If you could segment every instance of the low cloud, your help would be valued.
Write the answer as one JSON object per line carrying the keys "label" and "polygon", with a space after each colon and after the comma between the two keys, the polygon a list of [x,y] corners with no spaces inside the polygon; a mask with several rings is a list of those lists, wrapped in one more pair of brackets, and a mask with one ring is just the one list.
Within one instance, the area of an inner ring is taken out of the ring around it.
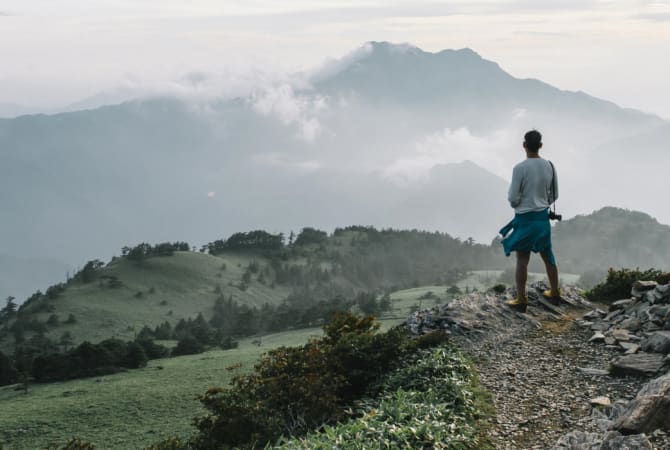
{"label": "low cloud", "polygon": [[273,116],[277,118],[285,125],[295,125],[298,129],[297,137],[308,142],[314,141],[322,132],[322,128],[318,118],[318,113],[326,108],[327,102],[326,97],[297,94],[291,85],[285,83],[278,85],[265,87],[257,89],[250,97],[250,101],[254,109],[260,114]]}
{"label": "low cloud", "polygon": [[439,164],[458,163],[468,160],[508,180],[511,164],[518,155],[518,151],[514,151],[518,145],[518,138],[515,133],[507,130],[500,130],[485,136],[474,135],[466,128],[460,128],[454,129],[446,128],[441,131],[427,136],[417,143],[412,154],[397,159],[387,166],[382,172],[384,176],[400,184],[406,184],[419,183],[427,178],[431,169]]}

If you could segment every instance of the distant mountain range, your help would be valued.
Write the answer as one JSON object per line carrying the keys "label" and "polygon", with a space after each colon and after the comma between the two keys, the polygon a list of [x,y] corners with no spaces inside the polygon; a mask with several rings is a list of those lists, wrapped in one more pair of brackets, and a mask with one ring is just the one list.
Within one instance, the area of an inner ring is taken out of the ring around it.
{"label": "distant mountain range", "polygon": [[[248,97],[231,99],[146,98],[91,110],[0,119],[0,207],[4,213],[0,229],[0,247],[6,256],[57,260],[73,267],[93,258],[109,258],[123,246],[146,241],[187,240],[197,245],[238,231],[259,228],[286,232],[310,225],[324,229],[355,223],[398,228],[437,229],[488,243],[511,214],[506,202],[507,178],[513,164],[524,156],[520,143],[525,130],[536,127],[545,134],[545,155],[557,164],[562,188],[559,206],[567,216],[609,205],[628,206],[637,199],[651,199],[655,191],[646,187],[654,178],[635,172],[633,184],[627,182],[629,166],[656,173],[669,161],[667,152],[650,150],[636,162],[627,156],[641,154],[635,136],[648,136],[652,147],[670,137],[670,125],[655,116],[623,108],[580,92],[564,92],[540,81],[515,78],[469,49],[430,53],[411,46],[371,42],[298,85],[276,84],[261,86]],[[643,209],[663,221],[670,222],[670,212],[658,202],[645,200]],[[6,286],[0,286],[0,297],[12,294]]]}

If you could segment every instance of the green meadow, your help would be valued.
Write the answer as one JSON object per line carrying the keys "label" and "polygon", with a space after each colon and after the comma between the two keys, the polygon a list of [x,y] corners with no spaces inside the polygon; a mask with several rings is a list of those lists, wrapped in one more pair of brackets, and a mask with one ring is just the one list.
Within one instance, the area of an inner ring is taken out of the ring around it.
{"label": "green meadow", "polygon": [[191,419],[204,412],[196,398],[210,387],[227,385],[233,375],[251,369],[262,352],[280,346],[292,346],[304,344],[309,338],[321,334],[319,327],[262,336],[260,345],[251,342],[259,338],[241,340],[239,348],[225,351],[215,350],[196,355],[153,360],[144,368],[112,375],[61,382],[31,385],[27,395],[13,386],[0,386],[0,449],[40,449],[52,444],[65,443],[69,437],[76,436],[94,443],[98,449],[136,449],[172,435],[186,436],[192,432]]}

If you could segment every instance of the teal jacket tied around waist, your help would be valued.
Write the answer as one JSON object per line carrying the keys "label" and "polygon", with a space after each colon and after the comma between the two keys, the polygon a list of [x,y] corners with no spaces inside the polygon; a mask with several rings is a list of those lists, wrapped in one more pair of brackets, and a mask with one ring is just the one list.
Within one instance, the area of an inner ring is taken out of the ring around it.
{"label": "teal jacket tied around waist", "polygon": [[502,243],[506,256],[510,255],[512,251],[521,251],[536,252],[548,254],[549,259],[552,265],[556,265],[555,257],[552,250],[551,235],[551,228],[549,220],[549,210],[534,211],[520,214],[516,213],[513,219],[498,232],[503,236]]}

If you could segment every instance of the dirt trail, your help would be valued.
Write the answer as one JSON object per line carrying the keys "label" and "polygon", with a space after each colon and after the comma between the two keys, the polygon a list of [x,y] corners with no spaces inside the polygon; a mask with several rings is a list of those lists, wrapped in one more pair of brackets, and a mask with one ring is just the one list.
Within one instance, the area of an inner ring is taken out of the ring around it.
{"label": "dirt trail", "polygon": [[[614,346],[588,343],[593,331],[579,326],[574,319],[600,305],[592,305],[581,298],[577,289],[566,287],[564,295],[571,303],[555,308],[543,301],[538,294],[545,286],[539,285],[528,293],[533,295],[527,313],[522,314],[511,310],[503,302],[511,293],[474,293],[441,306],[415,313],[405,324],[416,334],[438,329],[448,331],[461,349],[471,356],[479,373],[482,384],[491,393],[496,413],[488,433],[496,449],[506,450],[539,449],[551,449],[563,435],[575,431],[603,434],[607,432],[608,421],[601,409],[591,406],[591,400],[600,397],[607,397],[615,407],[608,412],[620,408],[633,398],[648,379],[633,377],[613,377],[606,372],[610,364],[622,351]],[[670,436],[660,431],[649,437],[654,449],[670,450]],[[620,446],[612,448],[649,448]]]}

